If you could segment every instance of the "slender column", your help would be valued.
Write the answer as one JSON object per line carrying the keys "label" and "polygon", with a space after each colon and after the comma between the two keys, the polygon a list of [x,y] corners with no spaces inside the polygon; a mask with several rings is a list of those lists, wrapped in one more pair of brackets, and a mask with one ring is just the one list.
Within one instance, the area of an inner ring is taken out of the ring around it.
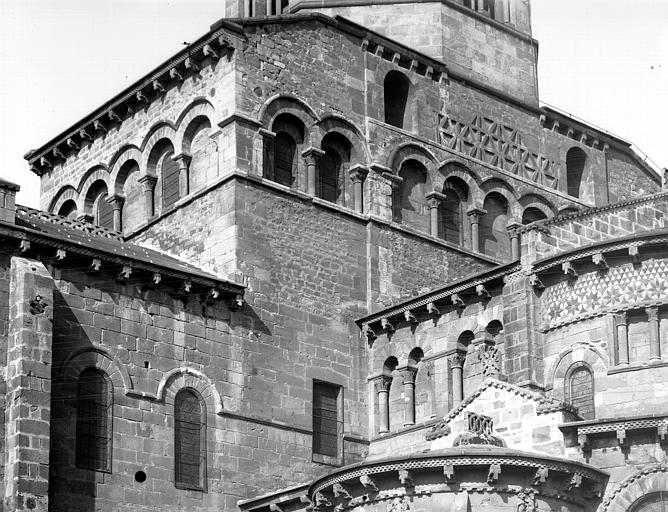
{"label": "slender column", "polygon": [[190,186],[189,168],[191,160],[191,156],[181,153],[181,154],[173,156],[172,159],[174,161],[178,164],[179,168],[179,198],[185,197],[189,194],[190,190]]}
{"label": "slender column", "polygon": [[110,196],[105,199],[111,206],[113,210],[113,230],[121,232],[122,230],[122,209],[125,199],[123,196],[117,195],[116,194]]}
{"label": "slender column", "polygon": [[157,177],[146,175],[141,177],[138,181],[142,184],[144,190],[145,200],[145,211],[147,218],[151,218],[155,215],[154,204],[154,189],[157,182]]}
{"label": "slender column", "polygon": [[426,197],[430,210],[430,232],[431,236],[435,237],[439,237],[439,209],[445,198],[444,195],[436,192],[432,192],[426,195]]}
{"label": "slender column", "polygon": [[317,195],[316,169],[319,158],[324,155],[324,151],[313,147],[310,147],[303,152],[302,155],[305,159],[307,170],[307,194],[313,196]]}
{"label": "slender column", "polygon": [[627,366],[629,363],[629,353],[627,312],[623,312],[614,315],[614,322],[616,333],[616,342],[617,364],[621,366]]}
{"label": "slender column", "polygon": [[353,183],[354,207],[356,212],[363,213],[363,184],[369,172],[367,168],[358,164],[352,167],[349,171],[350,178]]}
{"label": "slender column", "polygon": [[520,258],[520,237],[519,230],[522,226],[522,224],[514,220],[509,222],[506,228],[510,238],[511,246],[511,259],[514,261]]}
{"label": "slender column", "polygon": [[379,418],[379,433],[385,433],[389,431],[389,392],[393,378],[390,376],[383,375],[375,380],[374,383],[378,398]]}
{"label": "slender column", "polygon": [[484,209],[472,207],[467,211],[467,215],[470,217],[471,231],[471,238],[472,250],[476,252],[480,252],[480,245],[479,226],[481,218],[486,212]]}
{"label": "slender column", "polygon": [[648,317],[649,329],[650,357],[650,362],[658,362],[661,360],[661,356],[659,334],[659,328],[658,307],[654,306],[655,307],[649,307],[645,310]]}
{"label": "slender column", "polygon": [[463,365],[466,357],[464,353],[459,351],[449,356],[448,360],[451,368],[452,376],[452,385],[453,407],[454,408],[458,407],[463,400]]}
{"label": "slender column", "polygon": [[275,140],[276,134],[266,129],[260,128],[258,132],[261,137],[262,151],[262,168],[259,173],[262,177],[273,181],[275,176]]}
{"label": "slender column", "polygon": [[417,372],[416,368],[407,367],[400,370],[403,381],[404,391],[405,409],[404,426],[415,425],[415,380]]}

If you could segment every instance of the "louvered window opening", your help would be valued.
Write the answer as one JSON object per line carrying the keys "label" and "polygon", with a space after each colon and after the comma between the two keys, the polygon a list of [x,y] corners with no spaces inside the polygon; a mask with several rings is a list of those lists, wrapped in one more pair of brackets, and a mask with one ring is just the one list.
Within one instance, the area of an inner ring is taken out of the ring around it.
{"label": "louvered window opening", "polygon": [[327,149],[322,157],[320,161],[320,197],[325,200],[331,202],[336,203],[339,196],[339,185],[338,176],[341,164],[340,158],[331,150]]}
{"label": "louvered window opening", "polygon": [[162,198],[163,210],[171,206],[179,200],[179,168],[178,163],[173,160],[174,153],[170,151],[162,157],[162,164],[161,168],[162,172]]}
{"label": "louvered window opening", "polygon": [[595,417],[594,404],[594,378],[592,373],[586,366],[580,366],[572,372],[568,380],[567,391],[567,399],[572,405],[576,407],[583,419],[592,419]]}
{"label": "louvered window opening", "polygon": [[99,197],[97,201],[96,221],[96,225],[110,229],[114,229],[113,218],[113,208],[107,200],[108,196],[104,194]]}
{"label": "louvered window opening", "polygon": [[112,426],[112,390],[101,371],[88,369],[83,371],[78,381],[77,398],[76,451],[76,465],[81,468],[107,472],[111,470]]}
{"label": "louvered window opening", "polygon": [[313,389],[313,452],[319,454],[334,457],[338,457],[338,425],[340,420],[339,415],[339,407],[338,400],[341,387],[321,382],[314,382]]}
{"label": "louvered window opening", "polygon": [[175,402],[175,485],[189,489],[204,490],[204,486],[206,470],[206,427],[205,420],[206,416],[203,403],[194,392],[187,390],[182,390],[177,395]]}
{"label": "louvered window opening", "polygon": [[292,186],[296,156],[296,146],[291,136],[283,131],[277,134],[275,141],[275,173],[274,180],[278,183],[289,187]]}

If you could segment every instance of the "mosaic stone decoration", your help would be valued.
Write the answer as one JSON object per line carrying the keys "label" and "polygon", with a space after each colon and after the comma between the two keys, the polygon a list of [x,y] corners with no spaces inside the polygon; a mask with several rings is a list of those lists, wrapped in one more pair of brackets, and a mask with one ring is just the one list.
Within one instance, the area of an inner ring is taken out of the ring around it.
{"label": "mosaic stone decoration", "polygon": [[625,265],[611,268],[604,272],[593,272],[581,275],[576,278],[559,283],[546,289],[543,298],[543,324],[545,329],[549,329],[590,317],[612,312],[668,301],[668,262],[664,260],[649,260],[643,262],[641,266]]}

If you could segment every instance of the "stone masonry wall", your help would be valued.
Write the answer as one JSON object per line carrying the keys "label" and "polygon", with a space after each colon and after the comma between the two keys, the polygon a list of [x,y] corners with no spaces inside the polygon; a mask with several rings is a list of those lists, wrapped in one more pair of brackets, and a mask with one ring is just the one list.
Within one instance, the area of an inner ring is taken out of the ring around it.
{"label": "stone masonry wall", "polygon": [[[303,482],[326,471],[328,466],[311,462],[311,388],[314,377],[343,385],[347,425],[358,425],[361,420],[353,383],[356,341],[342,342],[342,337],[320,334],[330,321],[281,304],[273,314],[278,324],[283,317],[285,324],[277,327],[257,306],[245,305],[241,311],[230,311],[224,303],[204,307],[196,295],[182,303],[159,290],[141,292],[141,283],[116,284],[112,273],[91,276],[70,268],[54,269],[57,286],[55,296],[53,410],[51,456],[51,510],[86,511],[94,504],[98,510],[194,511],[233,510],[238,500],[264,493],[274,488]],[[90,366],[103,369],[109,376],[114,388],[113,427],[113,455],[110,473],[99,473],[74,467],[76,379],[82,370]],[[174,430],[173,410],[175,393],[185,386],[201,392],[207,407],[207,492],[174,489]],[[346,426],[346,462],[354,461],[361,446]],[[296,327],[304,336],[296,339],[287,329],[295,326],[299,314],[304,320]],[[135,481],[135,472],[142,470],[148,475],[145,482]]]}
{"label": "stone masonry wall", "polygon": [[580,214],[562,217],[546,223],[547,233],[541,228],[527,231],[522,236],[522,261],[527,262],[552,256],[560,252],[607,240],[665,228],[668,211],[668,194],[660,193],[655,195],[611,206],[603,209],[586,211]]}
{"label": "stone masonry wall", "polygon": [[7,350],[9,331],[9,305],[10,277],[10,255],[0,250],[0,370],[0,454],[2,454],[2,463],[0,469],[0,488],[1,494],[4,498],[6,449],[6,417],[5,413],[6,409],[6,398],[7,386],[6,379],[7,357]]}

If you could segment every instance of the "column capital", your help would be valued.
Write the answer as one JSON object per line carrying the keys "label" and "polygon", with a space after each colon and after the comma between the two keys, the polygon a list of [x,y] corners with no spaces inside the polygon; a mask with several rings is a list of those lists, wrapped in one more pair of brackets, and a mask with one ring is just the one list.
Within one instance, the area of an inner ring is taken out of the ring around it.
{"label": "column capital", "polygon": [[158,178],[156,176],[148,175],[144,175],[138,179],[138,182],[142,184],[144,187],[144,189],[151,188],[153,188],[157,182]]}
{"label": "column capital", "polygon": [[615,324],[615,326],[618,327],[622,325],[626,326],[628,322],[628,315],[626,311],[623,312],[615,313],[614,312],[613,317]]}
{"label": "column capital", "polygon": [[658,307],[656,306],[653,306],[645,308],[645,311],[648,317],[648,321],[658,321]]}
{"label": "column capital", "polygon": [[397,190],[402,182],[403,182],[403,178],[395,174],[390,171],[387,171],[382,173],[382,177],[389,181],[390,185],[391,186],[393,190]]}
{"label": "column capital", "polygon": [[509,221],[507,225],[506,226],[506,230],[512,235],[517,235],[517,230],[523,227],[523,224],[514,219],[510,221]]}
{"label": "column capital", "polygon": [[430,208],[435,208],[439,207],[442,202],[446,200],[446,196],[445,195],[435,191],[426,194],[425,199],[426,198]]}
{"label": "column capital", "polygon": [[125,197],[117,194],[114,194],[109,196],[104,200],[111,205],[113,209],[121,209],[125,201]]}
{"label": "column capital", "polygon": [[324,156],[325,152],[322,150],[314,147],[310,147],[308,148],[302,152],[302,157],[303,157],[307,159],[312,158],[315,160],[319,159],[320,157]]}
{"label": "column capital", "polygon": [[402,377],[402,382],[404,385],[409,384],[414,384],[417,372],[417,368],[407,366],[402,368],[396,369]]}
{"label": "column capital", "polygon": [[370,170],[378,174],[382,175],[387,172],[388,173],[392,173],[392,169],[388,167],[374,162],[369,165]]}
{"label": "column capital", "polygon": [[457,351],[448,356],[448,361],[451,367],[456,368],[462,368],[466,359],[466,354],[461,351]]}
{"label": "column capital", "polygon": [[470,207],[466,212],[466,214],[470,217],[472,222],[479,222],[480,217],[486,214],[488,212],[487,211],[481,208],[474,207]]}
{"label": "column capital", "polygon": [[369,172],[368,168],[360,164],[356,164],[350,168],[348,172],[350,178],[353,183],[363,183],[367,176]]}
{"label": "column capital", "polygon": [[186,167],[189,165],[192,158],[191,156],[185,153],[181,153],[171,157],[171,159],[179,164],[179,167]]}
{"label": "column capital", "polygon": [[385,392],[389,392],[390,387],[393,380],[392,376],[388,375],[382,375],[377,377],[372,380],[376,393]]}

